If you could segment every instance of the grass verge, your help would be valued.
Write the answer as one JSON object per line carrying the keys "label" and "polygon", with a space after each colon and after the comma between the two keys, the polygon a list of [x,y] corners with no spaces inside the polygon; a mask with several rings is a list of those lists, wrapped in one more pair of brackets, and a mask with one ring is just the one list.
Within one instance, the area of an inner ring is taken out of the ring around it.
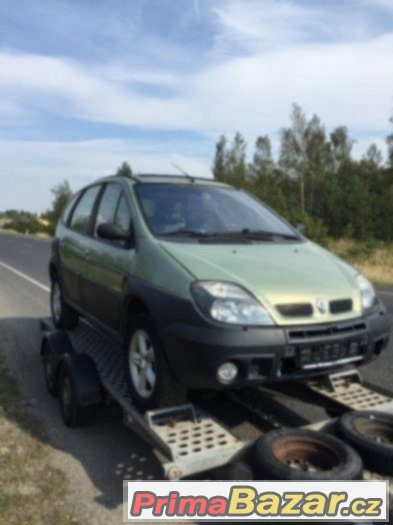
{"label": "grass verge", "polygon": [[386,243],[375,241],[362,242],[345,239],[340,239],[330,243],[329,249],[355,267],[374,283],[378,285],[387,286],[393,286],[393,243]]}
{"label": "grass verge", "polygon": [[63,473],[50,464],[51,448],[45,441],[45,433],[39,421],[31,415],[18,389],[17,382],[6,369],[0,355],[0,524],[32,524],[55,523],[59,525],[77,522],[68,510],[65,499],[66,495],[67,483]]}

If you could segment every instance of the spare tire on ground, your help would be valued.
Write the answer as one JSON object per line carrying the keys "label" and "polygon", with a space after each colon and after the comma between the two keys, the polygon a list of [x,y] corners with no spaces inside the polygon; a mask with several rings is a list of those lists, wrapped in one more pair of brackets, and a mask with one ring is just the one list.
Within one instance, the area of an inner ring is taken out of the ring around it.
{"label": "spare tire on ground", "polygon": [[267,433],[257,441],[255,451],[258,474],[262,479],[277,480],[355,480],[362,479],[363,466],[362,461],[358,453],[345,443],[334,436],[320,432],[303,429],[282,429]]}
{"label": "spare tire on ground", "polygon": [[374,411],[353,411],[345,414],[338,420],[337,427],[338,434],[349,443],[358,451],[367,467],[382,474],[393,475],[393,414]]}

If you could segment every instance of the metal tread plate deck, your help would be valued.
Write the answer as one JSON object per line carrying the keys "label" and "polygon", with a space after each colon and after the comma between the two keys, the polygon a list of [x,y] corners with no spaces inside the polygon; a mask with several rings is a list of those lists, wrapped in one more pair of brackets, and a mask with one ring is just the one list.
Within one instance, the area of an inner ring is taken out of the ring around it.
{"label": "metal tread plate deck", "polygon": [[348,409],[355,410],[372,410],[393,413],[393,401],[392,394],[374,386],[370,386],[363,382],[358,371],[356,370],[346,370],[332,374],[325,377],[308,380],[306,383],[307,387],[318,394],[326,397],[343,406]]}
{"label": "metal tread plate deck", "polygon": [[[170,409],[166,412],[173,415],[166,424],[158,424],[152,423],[154,414],[163,412],[163,409],[150,411],[143,415],[135,405],[129,392],[124,370],[124,354],[120,346],[92,327],[82,319],[77,328],[66,331],[75,352],[85,353],[94,360],[103,385],[110,394],[123,408],[125,413],[124,422],[133,430],[145,438],[149,438],[171,460],[163,463],[164,472],[169,477],[184,477],[224,465],[236,457],[249,443],[239,440],[208,414],[199,411],[196,417],[185,420],[176,421],[176,410]],[[55,330],[52,318],[44,318],[41,325],[47,330]],[[190,403],[184,407],[193,407]]]}

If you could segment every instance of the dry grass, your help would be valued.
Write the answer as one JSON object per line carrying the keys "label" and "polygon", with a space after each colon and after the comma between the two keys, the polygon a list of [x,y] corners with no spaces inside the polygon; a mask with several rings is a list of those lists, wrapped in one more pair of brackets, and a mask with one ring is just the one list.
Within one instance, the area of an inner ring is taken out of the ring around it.
{"label": "dry grass", "polygon": [[68,510],[65,502],[67,485],[65,478],[62,472],[50,464],[51,448],[45,441],[45,434],[39,422],[30,414],[25,402],[21,397],[15,379],[11,377],[0,359],[0,524],[38,524],[55,523],[60,525],[64,524],[77,523]]}
{"label": "dry grass", "polygon": [[341,239],[330,244],[329,249],[355,267],[374,283],[380,285],[393,286],[393,243],[385,243],[374,241],[362,242],[345,239]]}

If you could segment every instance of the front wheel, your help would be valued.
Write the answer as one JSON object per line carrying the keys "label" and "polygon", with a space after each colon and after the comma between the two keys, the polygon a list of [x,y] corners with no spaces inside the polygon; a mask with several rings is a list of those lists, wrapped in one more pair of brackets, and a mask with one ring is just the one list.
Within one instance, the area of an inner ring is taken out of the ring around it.
{"label": "front wheel", "polygon": [[142,314],[133,318],[132,327],[129,336],[126,354],[126,375],[131,395],[138,406],[145,408],[166,407],[184,402],[186,393],[185,387],[179,384],[169,367],[158,332],[152,319],[148,315]]}
{"label": "front wheel", "polygon": [[59,279],[56,274],[52,280],[51,289],[51,309],[53,321],[56,328],[60,328],[71,329],[76,327],[78,323],[79,317],[78,313],[70,306],[65,302],[62,291]]}

